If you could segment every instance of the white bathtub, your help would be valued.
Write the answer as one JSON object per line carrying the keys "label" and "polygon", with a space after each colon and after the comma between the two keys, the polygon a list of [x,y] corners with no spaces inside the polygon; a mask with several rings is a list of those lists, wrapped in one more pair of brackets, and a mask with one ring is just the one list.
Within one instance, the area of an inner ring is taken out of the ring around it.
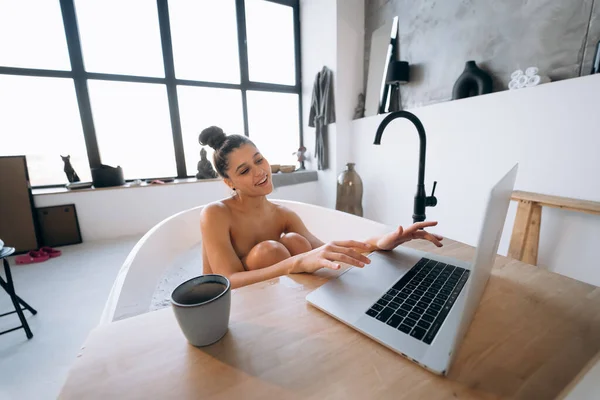
{"label": "white bathtub", "polygon": [[[167,305],[171,290],[177,285],[190,277],[200,275],[202,270],[200,218],[200,213],[204,206],[200,206],[176,214],[162,221],[145,234],[131,251],[119,272],[108,299],[101,320],[101,324],[131,317]],[[271,200],[275,203],[288,207],[297,213],[311,232],[324,241],[351,239],[360,240],[389,231],[391,228],[376,222],[339,211],[303,203],[279,200]]]}

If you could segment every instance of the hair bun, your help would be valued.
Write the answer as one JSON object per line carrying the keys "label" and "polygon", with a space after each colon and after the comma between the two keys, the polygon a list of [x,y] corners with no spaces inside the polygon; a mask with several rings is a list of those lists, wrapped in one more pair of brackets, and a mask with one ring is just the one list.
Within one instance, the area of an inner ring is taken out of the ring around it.
{"label": "hair bun", "polygon": [[199,137],[199,141],[201,145],[207,145],[215,150],[219,149],[226,140],[226,136],[222,129],[216,126],[212,126],[205,129],[200,133]]}

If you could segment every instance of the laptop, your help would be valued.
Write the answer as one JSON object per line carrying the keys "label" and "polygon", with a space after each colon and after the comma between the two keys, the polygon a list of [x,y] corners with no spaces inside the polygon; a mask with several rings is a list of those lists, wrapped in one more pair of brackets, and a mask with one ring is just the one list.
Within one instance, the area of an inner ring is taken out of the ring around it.
{"label": "laptop", "polygon": [[371,263],[364,268],[351,268],[306,296],[307,301],[317,308],[357,330],[374,340],[439,375],[446,375],[483,294],[496,256],[518,170],[518,163],[492,188],[490,192],[474,258],[471,263],[417,250],[402,246],[391,252],[375,252],[370,254]]}

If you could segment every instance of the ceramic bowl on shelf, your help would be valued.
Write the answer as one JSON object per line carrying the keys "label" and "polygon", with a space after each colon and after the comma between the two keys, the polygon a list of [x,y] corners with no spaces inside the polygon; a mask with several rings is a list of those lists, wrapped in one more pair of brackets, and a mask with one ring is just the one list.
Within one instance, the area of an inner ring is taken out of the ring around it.
{"label": "ceramic bowl on shelf", "polygon": [[295,171],[296,167],[293,165],[281,165],[279,169],[280,169],[281,172],[286,173],[290,173]]}
{"label": "ceramic bowl on shelf", "polygon": [[280,165],[278,164],[271,164],[271,172],[273,173],[277,173],[280,169]]}

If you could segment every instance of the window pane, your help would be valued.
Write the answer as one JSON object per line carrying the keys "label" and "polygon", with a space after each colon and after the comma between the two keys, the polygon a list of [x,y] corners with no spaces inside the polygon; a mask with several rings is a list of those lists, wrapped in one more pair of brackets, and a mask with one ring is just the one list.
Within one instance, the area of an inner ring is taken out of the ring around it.
{"label": "window pane", "polygon": [[164,77],[164,67],[161,48],[161,42],[156,2],[141,0],[118,0],[86,1],[78,0],[75,4],[86,72],[92,72],[133,75],[140,76]]}
{"label": "window pane", "polygon": [[125,178],[129,179],[177,176],[166,88],[164,85],[152,84],[101,81],[90,80],[88,84],[94,121],[102,163],[115,167],[119,165],[123,168]]}
{"label": "window pane", "polygon": [[183,79],[235,83],[240,83],[236,12],[234,0],[205,1],[169,0],[169,9],[176,78]]}
{"label": "window pane", "polygon": [[0,75],[0,155],[26,155],[29,173],[32,186],[36,186],[69,183],[63,170],[64,165],[60,156],[70,155],[72,165],[82,181],[91,181],[90,172],[73,81],[68,79]]}
{"label": "window pane", "polygon": [[294,32],[293,11],[292,7],[281,5],[263,0],[246,0],[246,21],[249,70],[249,77],[250,81],[295,85],[295,49]]}
{"label": "window pane", "polygon": [[269,162],[273,164],[280,164],[297,165],[297,157],[291,154],[299,149],[299,107],[297,94],[251,91],[247,91],[249,127],[249,136]]}
{"label": "window pane", "polygon": [[29,1],[0,0],[0,66],[65,70],[71,70],[59,1],[39,1],[34,4]]}
{"label": "window pane", "polygon": [[[199,153],[202,146],[199,144],[198,137],[201,131],[209,126],[216,125],[223,129],[226,134],[243,134],[243,117],[240,90],[208,88],[185,86],[178,86],[178,96],[183,139],[188,175],[193,176],[197,173],[197,164],[200,159]],[[213,149],[206,145],[208,159],[212,162]]]}

